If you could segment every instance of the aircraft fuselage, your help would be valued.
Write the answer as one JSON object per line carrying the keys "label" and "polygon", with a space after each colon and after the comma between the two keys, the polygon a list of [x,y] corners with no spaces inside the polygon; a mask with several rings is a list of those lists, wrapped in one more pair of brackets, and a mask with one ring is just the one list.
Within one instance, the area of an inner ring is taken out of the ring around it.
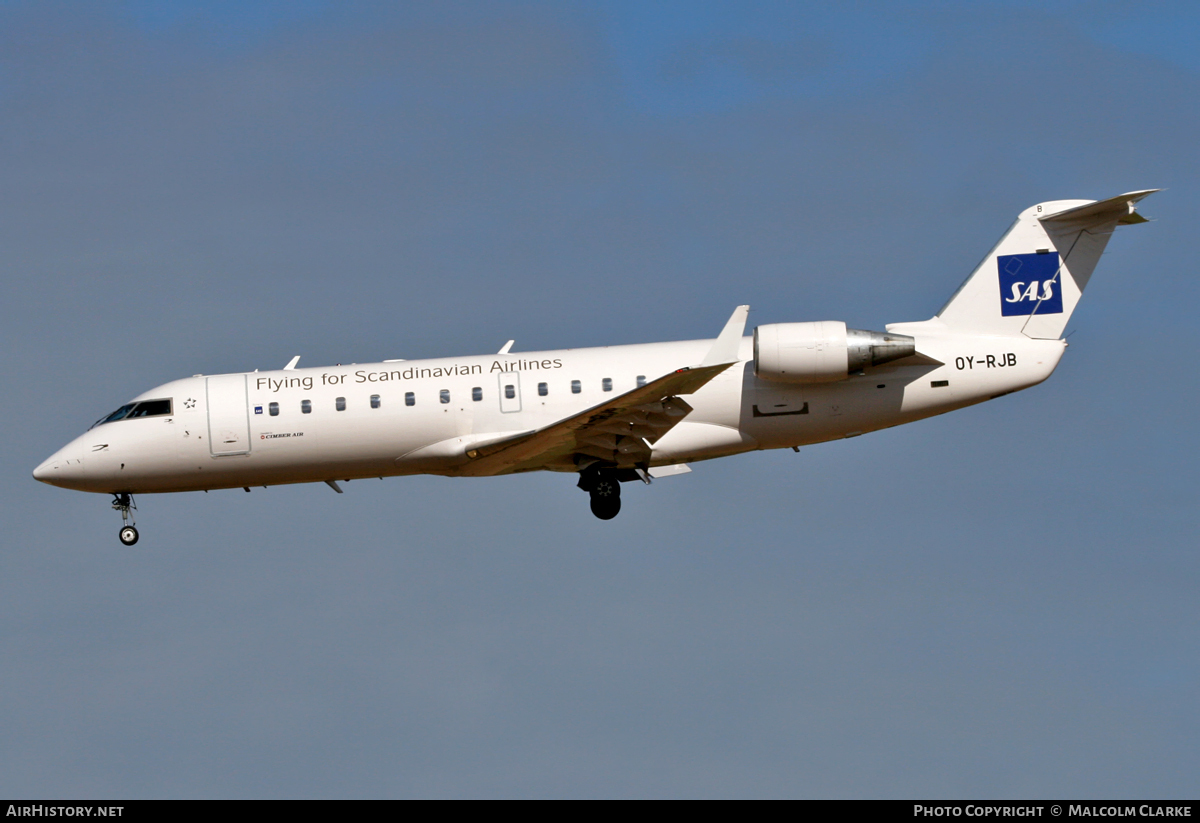
{"label": "aircraft fuselage", "polygon": [[[700,359],[713,344],[712,339],[538,352],[376,363],[184,378],[156,387],[130,401],[170,400],[170,413],[116,420],[92,427],[39,466],[34,476],[59,487],[103,493],[176,492],[429,473],[453,476],[475,474],[465,453],[471,444],[536,430]],[[755,377],[751,337],[742,338],[738,361],[686,399],[694,410],[653,445],[650,467],[692,462],[759,449],[795,447],[853,436],[953,410],[1042,382],[1053,371],[1066,345],[1061,341],[954,334],[929,321],[891,326],[888,330],[915,336],[920,356],[861,371],[837,382],[794,385]],[[539,468],[575,472],[574,463],[557,461]]]}

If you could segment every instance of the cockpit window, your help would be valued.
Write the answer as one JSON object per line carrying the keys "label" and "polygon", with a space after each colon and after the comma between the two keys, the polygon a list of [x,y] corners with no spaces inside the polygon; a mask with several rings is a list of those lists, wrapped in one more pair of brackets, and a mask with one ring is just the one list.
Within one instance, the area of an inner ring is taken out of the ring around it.
{"label": "cockpit window", "polygon": [[98,420],[93,424],[92,428],[110,422],[122,419],[137,405],[132,403],[125,405],[108,415]]}
{"label": "cockpit window", "polygon": [[133,410],[133,411],[126,415],[126,419],[154,416],[167,416],[172,414],[172,403],[170,399],[159,399],[139,402]]}
{"label": "cockpit window", "polygon": [[97,421],[92,427],[119,420],[153,416],[166,416],[172,414],[172,399],[159,399],[127,404]]}

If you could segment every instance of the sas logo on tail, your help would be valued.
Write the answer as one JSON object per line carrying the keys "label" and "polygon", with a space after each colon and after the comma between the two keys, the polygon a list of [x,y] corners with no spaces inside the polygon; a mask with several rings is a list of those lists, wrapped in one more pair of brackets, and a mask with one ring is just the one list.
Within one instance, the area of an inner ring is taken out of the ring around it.
{"label": "sas logo on tail", "polygon": [[1062,313],[1063,309],[1059,279],[1057,275],[1059,267],[1059,255],[1055,253],[1037,254],[998,255],[998,263],[1002,316]]}

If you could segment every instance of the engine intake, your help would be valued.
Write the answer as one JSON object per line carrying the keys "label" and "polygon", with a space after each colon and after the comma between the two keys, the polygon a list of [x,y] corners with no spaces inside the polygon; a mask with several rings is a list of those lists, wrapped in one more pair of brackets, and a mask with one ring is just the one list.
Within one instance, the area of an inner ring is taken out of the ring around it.
{"label": "engine intake", "polygon": [[840,321],[801,322],[758,326],[754,332],[755,375],[762,379],[780,382],[797,383],[835,382],[845,379],[851,374],[869,366],[876,366],[915,354],[915,338],[904,335],[849,329]]}

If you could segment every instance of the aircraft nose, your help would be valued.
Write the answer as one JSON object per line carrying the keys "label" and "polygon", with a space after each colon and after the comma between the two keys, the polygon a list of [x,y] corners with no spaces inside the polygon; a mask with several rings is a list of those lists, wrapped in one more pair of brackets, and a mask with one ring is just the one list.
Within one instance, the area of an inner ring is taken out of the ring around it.
{"label": "aircraft nose", "polygon": [[33,471],[33,479],[43,482],[49,482],[49,478],[53,474],[55,461],[52,459],[44,462],[38,466]]}
{"label": "aircraft nose", "polygon": [[76,451],[68,447],[57,452],[43,462],[33,470],[33,478],[50,485],[70,487],[72,483],[81,477],[83,469],[82,455],[72,453]]}
{"label": "aircraft nose", "polygon": [[73,463],[77,463],[80,461],[72,461],[65,459],[61,451],[56,453],[36,467],[33,472],[34,479],[48,484],[55,485],[62,480],[69,471]]}

